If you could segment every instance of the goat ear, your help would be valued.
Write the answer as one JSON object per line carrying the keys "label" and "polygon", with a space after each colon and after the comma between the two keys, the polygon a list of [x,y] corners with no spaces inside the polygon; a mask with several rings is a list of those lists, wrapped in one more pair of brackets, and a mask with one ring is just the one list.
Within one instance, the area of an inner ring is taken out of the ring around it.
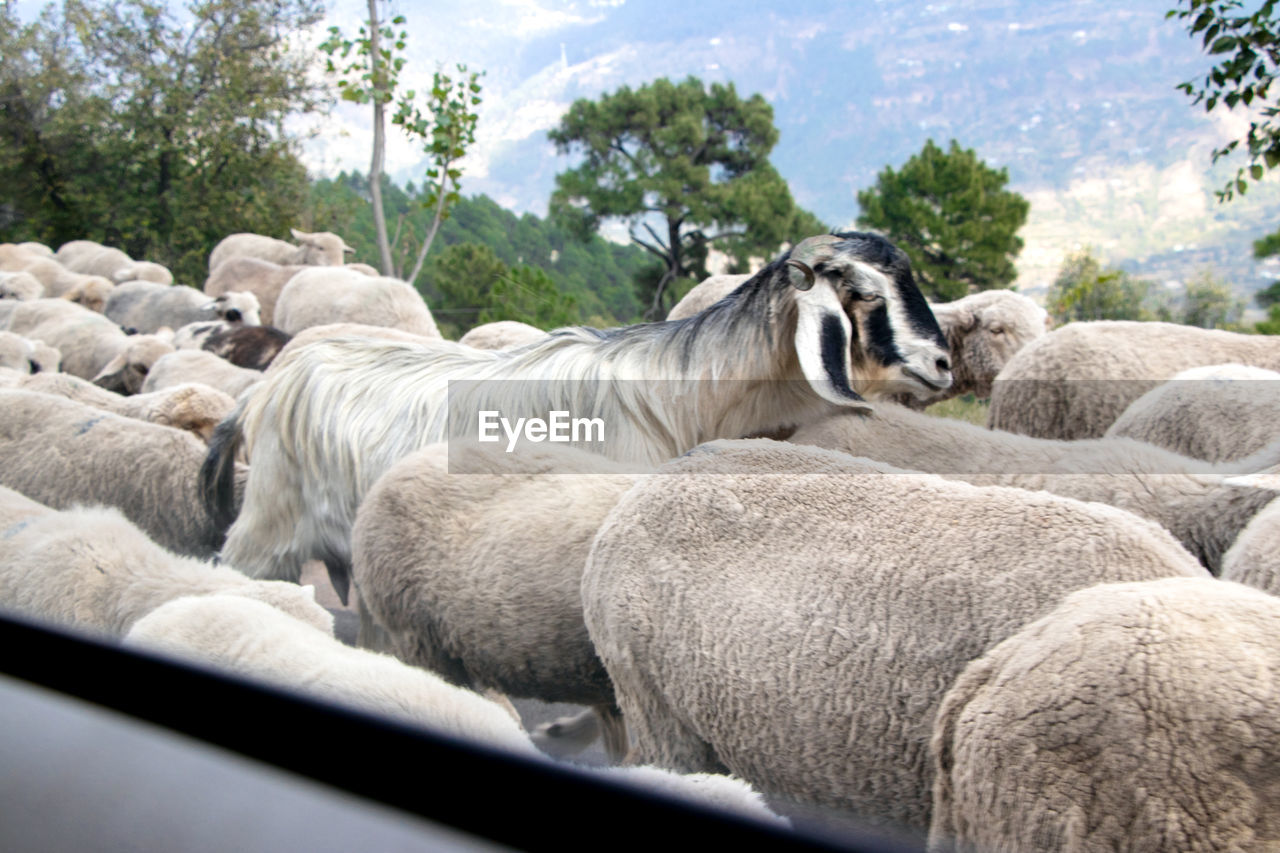
{"label": "goat ear", "polygon": [[850,357],[851,335],[851,322],[832,287],[824,285],[796,293],[798,313],[795,335],[795,346],[802,371],[809,384],[820,397],[836,405],[853,408],[866,413],[873,409],[850,385],[851,366]]}

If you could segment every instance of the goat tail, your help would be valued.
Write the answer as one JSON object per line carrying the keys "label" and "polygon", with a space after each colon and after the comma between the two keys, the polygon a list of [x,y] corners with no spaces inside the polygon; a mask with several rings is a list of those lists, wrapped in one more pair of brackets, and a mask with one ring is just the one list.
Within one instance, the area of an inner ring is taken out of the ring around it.
{"label": "goat tail", "polygon": [[235,520],[239,510],[235,486],[236,452],[243,438],[240,421],[244,409],[242,404],[217,425],[209,444],[209,449],[200,471],[199,480],[199,490],[204,509],[221,534],[225,534]]}

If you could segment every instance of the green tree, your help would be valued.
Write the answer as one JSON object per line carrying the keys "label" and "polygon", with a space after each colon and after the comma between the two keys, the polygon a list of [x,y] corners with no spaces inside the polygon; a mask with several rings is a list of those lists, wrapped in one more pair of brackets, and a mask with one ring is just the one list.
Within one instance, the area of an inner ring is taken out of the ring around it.
{"label": "green tree", "polygon": [[68,0],[62,8],[49,7],[32,24],[22,25],[6,5],[0,13],[0,178],[12,209],[0,226],[0,239],[37,239],[54,245],[75,238],[97,239],[170,266],[181,280],[202,280],[210,247],[228,233],[248,230],[282,234],[298,221],[307,193],[306,175],[283,123],[290,114],[317,108],[324,93],[306,78],[311,56],[305,51],[282,48],[291,34],[318,21],[321,8],[311,0],[194,0],[180,23],[161,6],[142,0]]}
{"label": "green tree", "polygon": [[1203,103],[1208,113],[1220,105],[1229,110],[1240,104],[1257,108],[1244,138],[1235,138],[1213,151],[1213,163],[1235,151],[1244,141],[1248,159],[1248,180],[1243,166],[1238,169],[1235,177],[1216,193],[1220,200],[1230,200],[1236,193],[1245,194],[1249,180],[1259,181],[1265,172],[1280,163],[1280,127],[1275,120],[1280,109],[1269,95],[1280,61],[1280,19],[1276,18],[1276,0],[1266,0],[1251,13],[1246,13],[1241,0],[1179,0],[1177,7],[1169,11],[1165,17],[1186,21],[1191,38],[1199,38],[1205,51],[1218,59],[1201,81],[1187,81],[1177,86],[1191,98],[1193,105]]}
{"label": "green tree", "polygon": [[433,269],[431,302],[433,313],[443,315],[436,320],[455,338],[480,322],[480,315],[490,304],[490,292],[496,283],[511,272],[509,267],[487,246],[470,243],[462,243],[447,248],[434,257],[431,265]]}
{"label": "green tree", "polygon": [[1208,269],[1201,271],[1186,284],[1180,323],[1208,329],[1225,327],[1238,321],[1243,308],[1243,302],[1235,297],[1227,283],[1216,278]]}
{"label": "green tree", "polygon": [[480,323],[504,320],[516,320],[544,329],[576,324],[582,321],[576,298],[559,291],[550,277],[542,270],[531,266],[519,265],[500,277],[490,290],[486,306],[479,316]]}
{"label": "green tree", "polygon": [[1268,318],[1255,324],[1254,329],[1256,333],[1272,335],[1280,334],[1280,304],[1273,304],[1269,307]]}
{"label": "green tree", "polygon": [[[329,37],[319,48],[327,54],[326,71],[341,76],[337,83],[342,99],[373,106],[373,135],[369,187],[379,264],[384,274],[401,276],[415,282],[442,220],[448,215],[448,206],[458,201],[459,161],[473,142],[478,115],[473,110],[481,103],[479,78],[482,72],[468,72],[465,65],[457,65],[457,80],[438,71],[434,75],[425,115],[415,103],[416,91],[398,91],[400,74],[407,63],[404,53],[409,32],[393,28],[405,24],[404,16],[395,16],[388,25],[380,22],[376,0],[366,0],[369,16],[353,39],[345,38],[338,26],[329,27]],[[413,224],[404,232],[405,218],[401,217],[394,240],[389,236],[382,190],[385,153],[386,109],[395,101],[392,123],[402,129],[410,139],[420,140],[432,164],[426,173],[429,189],[421,206],[434,210],[431,220],[419,242],[414,264],[406,276],[404,264],[396,264],[393,257],[401,235],[413,232]]]}
{"label": "green tree", "polygon": [[1134,320],[1173,319],[1167,309],[1162,315],[1148,306],[1153,292],[1150,282],[1135,278],[1123,270],[1103,267],[1088,248],[1067,256],[1047,296],[1048,310],[1056,323],[1099,320]]}
{"label": "green tree", "polygon": [[796,229],[812,227],[814,217],[797,210],[786,183],[766,159],[778,139],[771,106],[758,94],[742,99],[732,84],[707,86],[692,76],[677,84],[663,78],[634,90],[626,86],[597,100],[578,99],[548,136],[561,154],[582,153],[581,165],[558,174],[550,205],[554,218],[583,238],[595,233],[603,220],[625,221],[632,241],[660,261],[662,270],[652,288],[648,315],[659,316],[670,303],[669,286],[678,279],[705,277],[706,252],[713,246],[744,262],[749,255],[772,255],[781,244],[811,235]]}
{"label": "green tree", "polygon": [[929,139],[920,153],[910,158],[898,172],[887,166],[878,176],[875,186],[856,195],[861,209],[858,226],[880,230],[908,254],[922,290],[931,298],[949,302],[976,291],[1008,286],[1017,275],[1013,262],[1024,243],[1016,234],[1026,220],[1030,204],[1020,195],[1003,189],[1008,182],[1007,170],[987,167],[971,149],[961,149],[954,139],[946,153]]}

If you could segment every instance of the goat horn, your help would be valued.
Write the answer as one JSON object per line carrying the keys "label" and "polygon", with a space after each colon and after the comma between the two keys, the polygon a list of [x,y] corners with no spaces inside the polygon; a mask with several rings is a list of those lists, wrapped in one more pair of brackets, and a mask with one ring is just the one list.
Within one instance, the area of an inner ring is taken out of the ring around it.
{"label": "goat horn", "polygon": [[812,264],[820,255],[824,254],[823,250],[841,240],[834,235],[817,235],[804,240],[793,248],[785,264],[791,268],[788,272],[790,283],[799,290],[806,291],[813,287],[816,279]]}

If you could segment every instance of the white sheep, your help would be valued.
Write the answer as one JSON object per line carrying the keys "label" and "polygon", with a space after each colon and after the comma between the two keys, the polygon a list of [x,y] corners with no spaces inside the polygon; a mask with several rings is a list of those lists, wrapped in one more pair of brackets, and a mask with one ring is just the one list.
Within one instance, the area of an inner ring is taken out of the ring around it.
{"label": "white sheep", "polygon": [[141,387],[143,393],[154,392],[192,382],[199,383],[216,389],[233,398],[237,398],[247,388],[262,380],[264,375],[256,370],[238,367],[212,353],[197,349],[185,349],[170,353],[158,359],[149,371]]}
{"label": "white sheep", "polygon": [[510,349],[543,339],[547,336],[547,332],[525,323],[514,321],[497,321],[479,325],[471,329],[459,339],[459,343],[479,349],[495,350],[500,349]]}
{"label": "white sheep", "polygon": [[39,259],[52,257],[23,244],[0,243],[0,271],[17,271],[22,269],[27,265]]}
{"label": "white sheep", "polygon": [[[34,340],[39,340],[62,352],[62,371],[97,382],[108,389],[137,393],[149,368],[160,356],[174,350],[169,342],[171,335],[127,335],[114,323],[105,317],[66,300],[45,298],[26,302],[13,303],[7,319],[7,330]],[[0,327],[6,327],[6,320],[0,316]]]}
{"label": "white sheep", "polygon": [[163,326],[175,329],[191,323],[220,319],[232,325],[259,325],[259,303],[252,293],[235,291],[222,294],[212,299],[196,289],[183,286],[171,287],[147,281],[130,281],[116,286],[107,300],[103,311],[104,315],[126,329],[133,329],[141,333],[153,333]]}
{"label": "white sheep", "polygon": [[1222,557],[1251,518],[1277,494],[1269,490],[1234,485],[1226,480],[1233,475],[1263,470],[1280,463],[1280,442],[1236,463],[1217,466],[1130,439],[1097,439],[1066,442],[993,431],[952,419],[938,418],[883,404],[868,416],[835,416],[798,428],[789,441],[864,456],[899,467],[926,472],[979,485],[996,485],[1051,492],[1065,497],[1111,504],[1162,524],[1214,574],[1220,572]]}
{"label": "white sheep", "polygon": [[1280,499],[1272,501],[1254,516],[1239,534],[1230,548],[1223,556],[1221,578],[1237,582],[1280,596]]}
{"label": "white sheep", "polygon": [[1280,371],[1280,338],[1266,335],[1249,335],[1166,323],[1119,321],[1071,322],[1030,343],[1012,358],[995,380],[987,424],[993,428],[1045,438],[1070,439],[1100,437],[1132,402],[1185,368],[1234,362]]}
{"label": "white sheep", "polygon": [[[233,257],[221,263],[212,270],[205,283],[203,289],[207,295],[214,297],[233,290],[252,292],[259,300],[261,321],[265,326],[274,324],[275,305],[284,286],[296,274],[308,267],[304,265],[283,265],[253,257]],[[379,276],[377,270],[364,264],[342,264],[343,268],[371,276]]]}
{"label": "white sheep", "polygon": [[44,286],[38,279],[29,273],[23,271],[15,272],[6,272],[0,271],[0,299],[24,300],[31,300],[40,298],[45,295]]}
{"label": "white sheep", "polygon": [[274,309],[273,325],[292,336],[310,327],[339,323],[354,323],[395,328],[429,338],[440,338],[439,331],[422,296],[408,283],[395,278],[371,277],[346,268],[314,267],[299,272],[288,280],[280,293]]}
{"label": "white sheep", "polygon": [[41,372],[10,383],[7,387],[59,396],[119,415],[188,431],[207,443],[218,423],[234,409],[235,401],[232,397],[214,388],[198,383],[186,383],[147,393],[125,396],[104,389],[92,383],[69,374]]}
{"label": "white sheep", "polygon": [[[415,724],[445,735],[504,750],[531,761],[544,762],[517,720],[501,705],[390,656],[349,647],[277,609],[238,595],[195,595],[170,601],[137,621],[124,640],[125,645],[175,655],[279,687],[286,687],[318,698]],[[740,780],[709,774],[682,776],[651,767],[628,767],[581,771],[589,777],[653,792],[774,824],[780,823],[754,790]]]}
{"label": "white sheep", "polygon": [[128,265],[118,268],[109,277],[113,282],[118,284],[133,281],[148,281],[164,285],[172,285],[174,280],[171,271],[166,267],[158,263],[147,261],[132,261]]}
{"label": "white sheep", "polygon": [[86,275],[70,271],[52,259],[39,259],[24,267],[23,271],[34,276],[42,283],[46,297],[59,297],[83,306],[97,313],[102,313],[105,303],[116,285],[105,277]]}
{"label": "white sheep", "polygon": [[[205,444],[186,431],[125,417],[64,398],[18,389],[1,389],[0,394],[0,483],[56,509],[81,505],[113,505],[163,547],[179,553],[202,558],[213,557],[223,542],[222,532],[207,515],[196,490],[199,471],[206,452]],[[234,476],[242,483],[246,472],[239,466]]]}
{"label": "white sheep", "polygon": [[690,290],[668,313],[666,320],[677,320],[695,315],[726,296],[751,278],[750,274],[721,274],[708,277]]}
{"label": "white sheep", "polygon": [[924,835],[929,826],[931,776],[926,747],[935,710],[963,666],[1056,605],[1068,592],[1100,583],[1177,576],[1210,577],[1166,532],[1152,523],[1112,507],[1005,488],[980,488],[818,449],[754,440],[710,443],[668,463],[627,492],[600,527],[583,576],[584,617],[592,640],[611,677],[639,759],[682,772],[728,770],[759,789],[779,813]]}
{"label": "white sheep", "polygon": [[1280,679],[1280,600],[1236,584],[1183,577],[1140,583],[1108,584],[1074,592],[1059,606],[967,666],[941,704],[932,740],[934,791],[929,847],[932,851],[1272,850],[1280,844],[1280,789],[1273,782],[1280,751],[1280,707],[1275,692]]}
{"label": "white sheep", "polygon": [[27,516],[15,523],[5,522],[0,537],[0,605],[64,625],[71,625],[120,637],[140,618],[171,599],[205,593],[224,593],[258,599],[304,621],[315,630],[332,632],[333,617],[314,600],[314,588],[274,581],[253,581],[233,569],[175,555],[156,545],[112,507],[92,507]]}
{"label": "white sheep", "polygon": [[913,279],[907,256],[882,237],[853,232],[807,239],[711,310],[685,320],[612,329],[568,328],[518,350],[483,351],[445,341],[404,343],[357,338],[326,339],[302,346],[296,337],[214,437],[202,478],[212,513],[229,524],[227,467],[243,437],[249,449],[251,470],[244,511],[228,532],[225,558],[261,577],[294,577],[306,559],[324,559],[338,593],[345,596],[350,558],[350,530],[360,500],[381,474],[406,454],[446,438],[476,437],[481,411],[498,412],[503,418],[548,418],[554,410],[601,424],[607,434],[583,433],[577,443],[623,462],[654,463],[675,456],[706,439],[745,435],[816,417],[836,407],[867,407],[860,390],[872,397],[909,385],[929,395],[951,382],[942,335]]}
{"label": "white sheep", "polygon": [[1009,290],[988,290],[966,296],[949,303],[934,303],[931,307],[947,339],[954,377],[951,389],[928,402],[936,402],[969,393],[980,399],[991,397],[993,381],[1010,359],[1027,344],[1045,334],[1050,322],[1048,312],[1028,297]]}
{"label": "white sheep", "polygon": [[22,374],[37,374],[43,372],[57,372],[60,366],[61,352],[39,341],[33,341],[11,332],[0,331],[0,368],[12,370]]}
{"label": "white sheep", "polygon": [[384,474],[362,502],[352,533],[353,577],[361,604],[390,636],[390,649],[402,660],[434,670],[452,682],[476,689],[487,687],[512,696],[591,706],[601,719],[609,758],[619,761],[628,747],[611,685],[583,625],[580,581],[590,544],[604,516],[644,470],[575,448],[550,445],[513,455],[496,446],[453,446],[441,443],[405,457]]}
{"label": "white sheep", "polygon": [[1187,456],[1214,462],[1236,460],[1253,454],[1280,437],[1280,381],[1280,373],[1247,365],[1214,365],[1189,369],[1147,392],[1127,407],[1105,433],[1105,437],[1127,437],[1166,448]]}
{"label": "white sheep", "polygon": [[346,245],[341,236],[328,232],[307,233],[296,229],[289,229],[298,246],[285,241],[252,233],[237,233],[224,238],[210,253],[209,268],[212,273],[222,264],[235,257],[253,257],[281,265],[317,265],[336,266],[342,264],[346,253],[354,253],[354,249]]}
{"label": "white sheep", "polygon": [[54,259],[73,272],[89,275],[104,277],[114,282],[116,272],[135,263],[127,253],[117,248],[108,247],[94,241],[86,240],[77,240],[62,244],[54,255]]}

